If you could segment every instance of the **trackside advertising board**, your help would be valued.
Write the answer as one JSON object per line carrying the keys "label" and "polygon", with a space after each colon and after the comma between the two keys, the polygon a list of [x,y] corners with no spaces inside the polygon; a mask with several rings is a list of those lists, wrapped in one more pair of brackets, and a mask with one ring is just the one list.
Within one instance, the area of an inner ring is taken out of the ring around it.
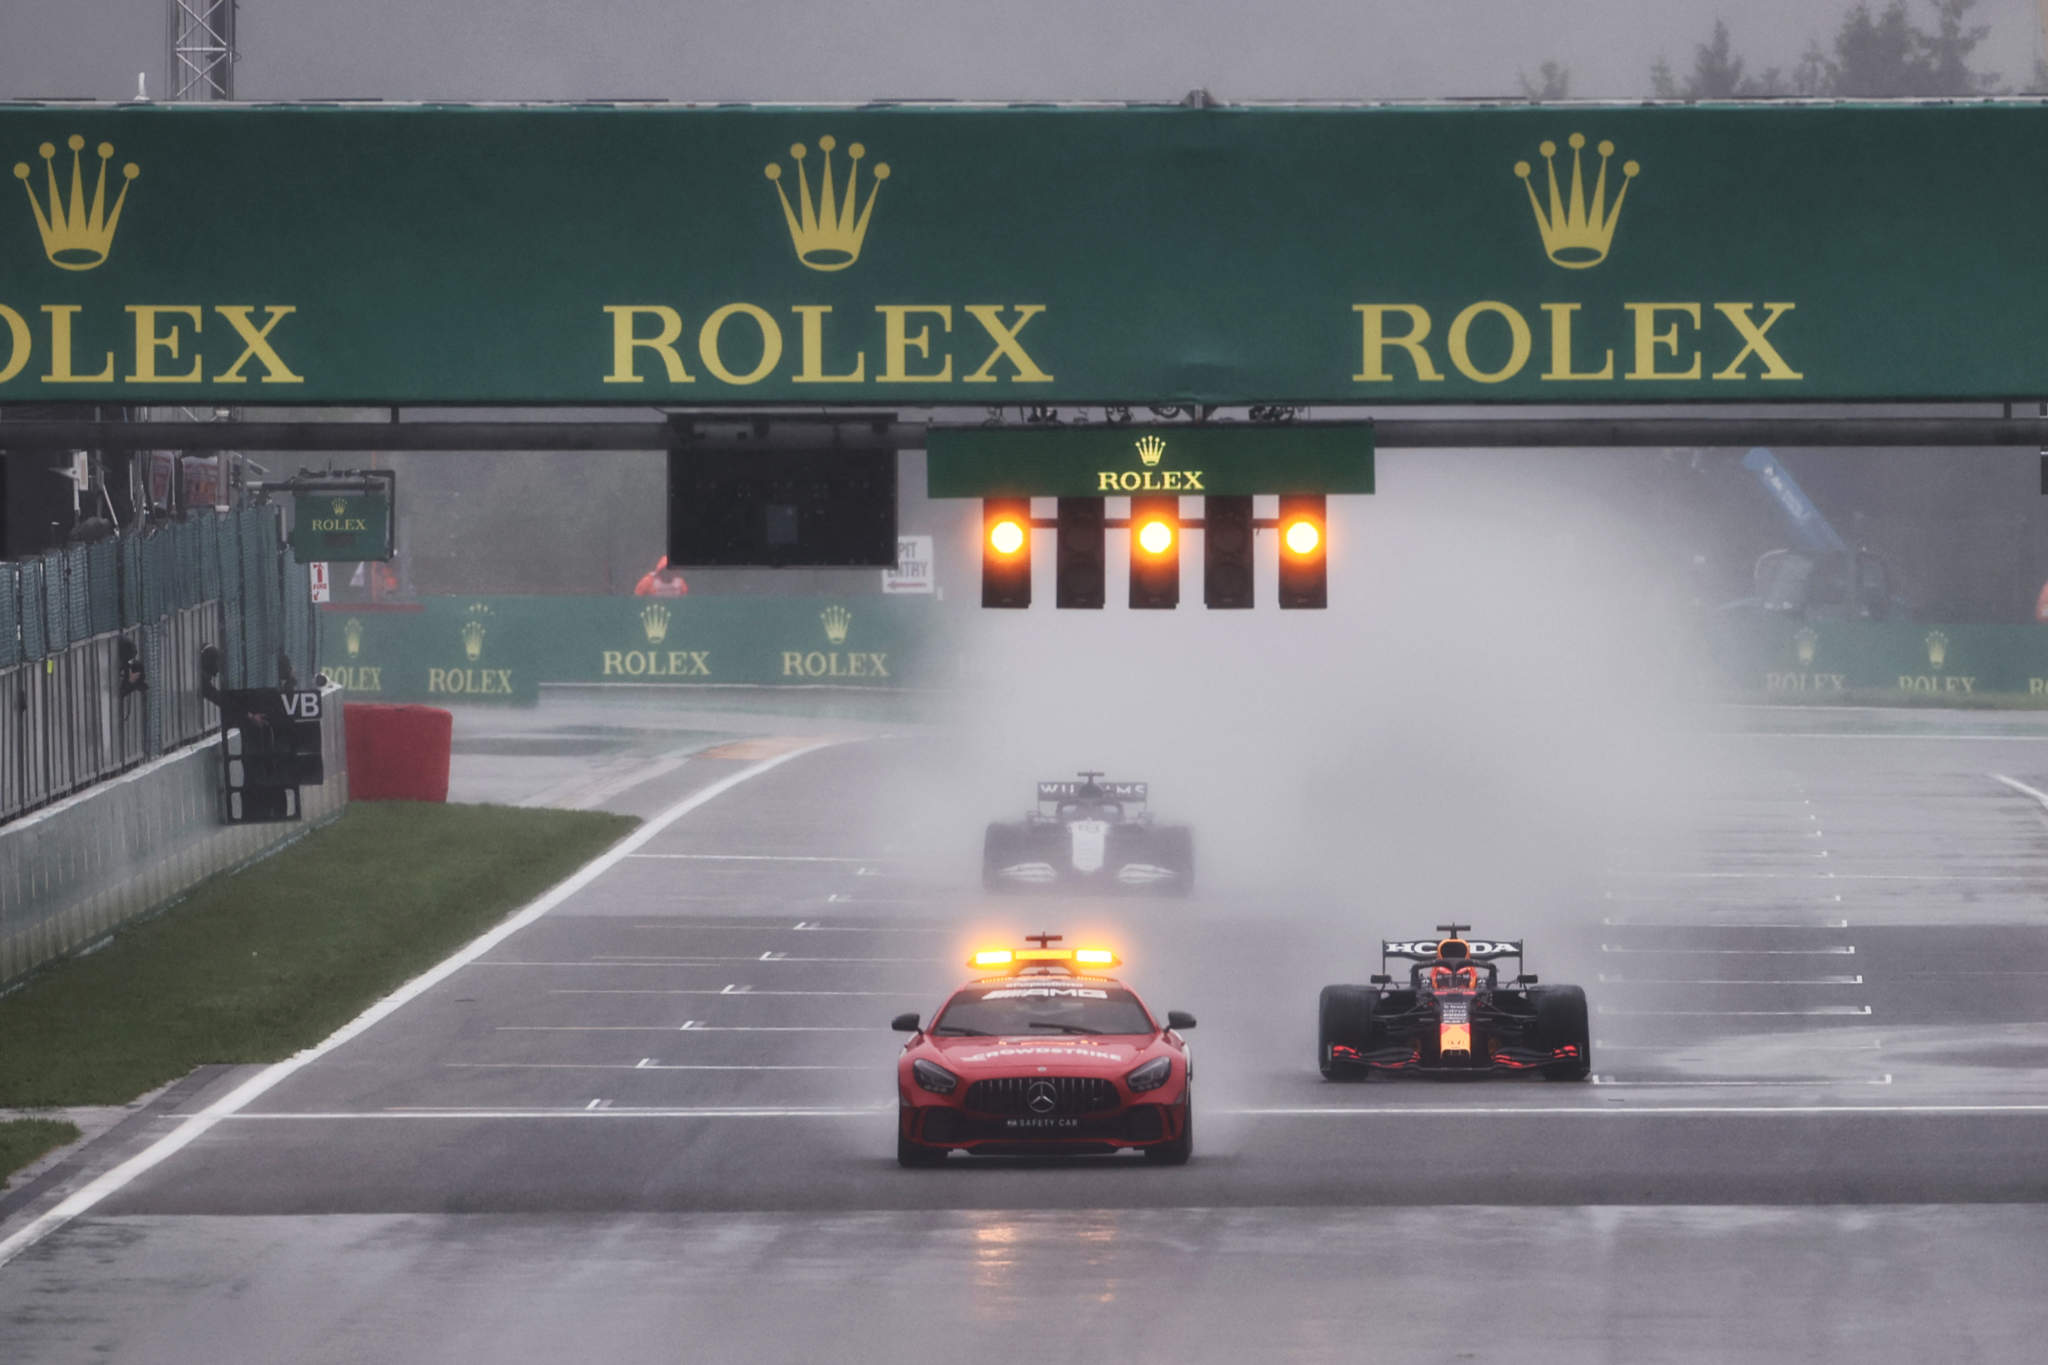
{"label": "trackside advertising board", "polygon": [[0,396],[0,402],[979,405],[1066,403],[1558,403],[1999,398],[2048,392],[2036,304],[2048,296],[2048,104],[2019,100],[1946,105],[1291,107],[597,107],[0,105]]}

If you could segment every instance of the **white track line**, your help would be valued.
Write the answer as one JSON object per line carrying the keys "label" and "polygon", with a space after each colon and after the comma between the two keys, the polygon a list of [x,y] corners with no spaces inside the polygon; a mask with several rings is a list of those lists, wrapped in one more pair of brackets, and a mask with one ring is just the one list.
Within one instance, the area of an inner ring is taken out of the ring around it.
{"label": "white track line", "polygon": [[1860,985],[1865,983],[1862,975],[1832,975],[1815,978],[1793,979],[1736,979],[1654,978],[1604,973],[1597,976],[1598,982],[1610,984],[1650,984],[1716,986],[1802,986],[1829,985]]}
{"label": "white track line", "polygon": [[442,1063],[448,1069],[613,1071],[624,1070],[647,1071],[730,1071],[753,1072],[810,1071],[874,1071],[871,1065],[764,1064],[667,1064],[645,1059],[635,1064],[565,1063]]}
{"label": "white track line", "polygon": [[1836,1115],[1913,1115],[1917,1116],[2014,1115],[2048,1114],[2048,1103],[2025,1104],[1966,1104],[1712,1105],[1708,1104],[1678,1105],[1639,1104],[1628,1107],[1572,1106],[1317,1106],[1228,1108],[1208,1112],[1247,1117],[1443,1117],[1447,1116],[1641,1118],[1680,1116],[1801,1117]]}
{"label": "white track line", "polygon": [[1857,951],[1853,945],[1833,945],[1794,949],[1774,948],[1628,947],[1601,943],[1599,950],[1604,953],[1621,954],[1676,955],[1851,955]]}
{"label": "white track line", "polygon": [[1872,1008],[1866,1005],[1820,1006],[1801,1009],[1775,1010],[1672,1010],[1619,1008],[1602,1005],[1595,1010],[1599,1015],[1658,1017],[1776,1017],[1799,1016],[1869,1016]]}
{"label": "white track line", "polygon": [[2036,788],[2005,775],[1992,772],[1991,777],[1995,781],[2034,800],[2046,810],[2048,810],[2048,794]]}
{"label": "white track line", "polygon": [[111,1170],[102,1174],[0,1243],[0,1266],[195,1141],[222,1119],[230,1117],[305,1066],[350,1041],[579,892],[681,818],[751,778],[835,741],[821,741],[757,762],[703,788],[672,805],[571,876],[440,963],[377,1002],[321,1042],[265,1069],[202,1111],[186,1116],[174,1130]]}
{"label": "white track line", "polygon": [[692,860],[738,862],[800,863],[842,864],[853,863],[873,865],[901,861],[894,858],[809,855],[667,853],[635,853],[629,857],[640,860]]}
{"label": "white track line", "polygon": [[542,1119],[565,1118],[818,1118],[871,1117],[892,1111],[894,1105],[875,1105],[860,1107],[625,1107],[610,1105],[599,1109],[511,1108],[489,1109],[440,1108],[400,1108],[377,1111],[245,1112],[221,1116],[236,1121],[323,1121],[394,1119]]}
{"label": "white track line", "polygon": [[786,990],[782,989],[768,990],[749,987],[742,989],[728,987],[721,990],[665,988],[550,988],[548,994],[597,995],[691,995],[775,997],[792,996],[860,996],[864,997],[929,998],[933,992],[928,990],[918,991]]}

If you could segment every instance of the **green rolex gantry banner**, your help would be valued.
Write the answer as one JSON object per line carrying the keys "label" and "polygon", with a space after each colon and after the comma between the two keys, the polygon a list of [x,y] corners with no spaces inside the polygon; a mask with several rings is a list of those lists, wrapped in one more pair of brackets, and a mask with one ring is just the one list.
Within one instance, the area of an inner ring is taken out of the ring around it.
{"label": "green rolex gantry banner", "polygon": [[2048,105],[2020,101],[1949,106],[1253,108],[0,106],[0,161],[15,183],[0,198],[0,402],[834,404],[1597,402],[1990,398],[2048,391],[2038,320],[2048,295]]}

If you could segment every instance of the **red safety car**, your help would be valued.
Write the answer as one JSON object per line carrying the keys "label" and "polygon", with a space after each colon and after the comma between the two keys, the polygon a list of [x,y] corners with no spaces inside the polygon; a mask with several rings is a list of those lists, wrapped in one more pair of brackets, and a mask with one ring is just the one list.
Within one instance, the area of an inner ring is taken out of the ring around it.
{"label": "red safety car", "polygon": [[967,963],[987,973],[955,991],[926,1026],[915,1013],[897,1016],[892,1027],[911,1034],[899,1058],[898,1161],[905,1166],[935,1165],[955,1150],[987,1155],[1090,1154],[1135,1149],[1159,1164],[1183,1164],[1191,1156],[1190,1051],[1181,1034],[1197,1022],[1191,1014],[1169,1010],[1162,1025],[1129,988],[1104,972],[1122,964],[1108,949],[1055,947],[1062,935],[1030,935],[1031,948],[980,950]]}

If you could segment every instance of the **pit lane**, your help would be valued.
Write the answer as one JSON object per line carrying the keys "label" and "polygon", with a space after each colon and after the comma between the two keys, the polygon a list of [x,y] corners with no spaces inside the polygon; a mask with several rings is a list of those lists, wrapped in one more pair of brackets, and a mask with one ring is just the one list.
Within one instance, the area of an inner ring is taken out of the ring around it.
{"label": "pit lane", "polygon": [[[1408,1318],[1354,1301],[1363,1265],[1384,1294],[1425,1293],[1440,1273],[1528,1285],[1550,1335],[1519,1340],[1517,1359],[1583,1359],[1587,1341],[1632,1340],[1634,1360],[1671,1348],[1678,1319],[1710,1321],[1758,1360],[1861,1341],[1866,1359],[1964,1338],[1986,1350],[2044,1322],[2004,1286],[2016,1251],[2048,1230],[2034,1155],[2048,1117],[2040,884],[2048,849],[2038,810],[1986,774],[2048,774],[2048,747],[1961,721],[1930,737],[1743,737],[1679,844],[1617,847],[1589,871],[1574,933],[1542,945],[1546,979],[1583,981],[1595,1003],[1595,1084],[1322,1083],[1312,1069],[1314,988],[1371,971],[1376,922],[1333,945],[1326,919],[1234,887],[1188,902],[1118,902],[1068,912],[1119,928],[1132,980],[1154,1006],[1197,1013],[1197,1159],[1181,1171],[1131,1161],[953,1163],[935,1173],[897,1170],[891,1151],[891,1014],[935,1005],[977,934],[1041,910],[986,906],[970,863],[911,847],[894,798],[948,763],[944,738],[850,739],[788,759],[682,817],[588,887],[356,1039],[300,1070],[0,1270],[0,1347],[10,1359],[59,1359],[97,1345],[112,1359],[287,1359],[556,1359],[570,1339],[631,1359],[678,1331],[712,1357],[823,1358],[900,1332],[936,1347],[950,1328],[1032,1322],[1048,1346],[1170,1344],[1194,1359],[1228,1359],[1239,1318],[1262,1319],[1264,1349],[1324,1359],[1370,1328],[1430,1341]],[[670,803],[759,759],[704,756],[664,772],[656,786]],[[733,1302],[736,1257],[756,1294],[802,1291],[815,1312],[776,1315]],[[1160,1338],[1112,1304],[1169,1294],[1179,1327]],[[1937,1287],[1975,1305],[1936,1328],[1908,1310]],[[1676,1279],[1687,1287],[1659,1314],[1631,1294]],[[1799,1283],[1853,1283],[1794,1311]],[[1809,1268],[1785,1281],[1763,1277],[1768,1252]],[[1073,1310],[1049,1328],[1031,1309],[1049,1298]],[[921,1291],[915,1312],[884,1307],[905,1285]],[[237,1077],[185,1101],[197,1111]],[[442,1313],[434,1285],[470,1312]]]}

